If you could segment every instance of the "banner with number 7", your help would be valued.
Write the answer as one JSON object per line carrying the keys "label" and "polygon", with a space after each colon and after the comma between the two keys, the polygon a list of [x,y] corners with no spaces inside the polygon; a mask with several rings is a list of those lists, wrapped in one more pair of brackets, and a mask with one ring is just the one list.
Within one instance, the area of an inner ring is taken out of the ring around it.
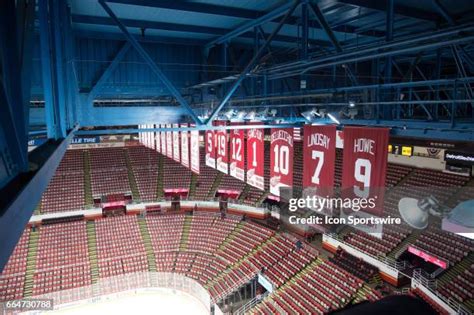
{"label": "banner with number 7", "polygon": [[303,188],[315,188],[315,194],[322,197],[332,196],[333,192],[335,172],[336,148],[336,126],[332,125],[305,125],[303,129],[303,163],[304,167],[303,178]]}

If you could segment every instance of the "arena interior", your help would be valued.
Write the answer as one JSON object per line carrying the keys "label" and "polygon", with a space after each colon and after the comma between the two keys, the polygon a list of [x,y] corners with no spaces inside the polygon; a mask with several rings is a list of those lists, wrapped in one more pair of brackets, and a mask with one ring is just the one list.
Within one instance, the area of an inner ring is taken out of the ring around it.
{"label": "arena interior", "polygon": [[3,314],[32,313],[102,314],[106,313],[225,314],[474,314],[474,2],[470,0],[269,0],[265,1],[231,0],[158,1],[148,0],[5,0],[0,3],[0,307]]}

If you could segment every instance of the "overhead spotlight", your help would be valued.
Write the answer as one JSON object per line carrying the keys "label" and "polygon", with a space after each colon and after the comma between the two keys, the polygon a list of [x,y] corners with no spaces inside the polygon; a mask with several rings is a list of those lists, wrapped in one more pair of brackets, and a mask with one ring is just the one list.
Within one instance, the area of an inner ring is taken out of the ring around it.
{"label": "overhead spotlight", "polygon": [[356,105],[354,100],[349,100],[349,107],[352,108],[356,106],[354,105]]}
{"label": "overhead spotlight", "polygon": [[329,113],[327,115],[331,120],[332,121],[337,124],[340,124],[339,120],[333,115],[333,114]]}
{"label": "overhead spotlight", "polygon": [[228,111],[224,113],[224,117],[226,117],[229,121],[235,114],[235,110],[233,109],[229,109]]}
{"label": "overhead spotlight", "polygon": [[239,111],[236,116],[235,119],[239,120],[243,120],[244,118],[247,114],[245,111]]}
{"label": "overhead spotlight", "polygon": [[252,111],[249,112],[245,117],[246,120],[255,120],[256,116],[256,112],[252,110]]}
{"label": "overhead spotlight", "polygon": [[266,108],[262,110],[258,112],[257,111],[253,119],[251,120],[258,120],[262,121],[267,120],[267,117],[268,109]]}
{"label": "overhead spotlight", "polygon": [[306,111],[301,113],[301,114],[306,120],[311,121],[313,117],[313,110],[309,110],[311,111]]}
{"label": "overhead spotlight", "polygon": [[268,113],[269,116],[274,117],[276,116],[277,112],[277,110],[275,109],[271,109]]}
{"label": "overhead spotlight", "polygon": [[310,122],[315,118],[315,116],[321,117],[319,116],[321,116],[318,112],[316,108],[314,108],[314,109],[303,112],[301,114],[304,118]]}

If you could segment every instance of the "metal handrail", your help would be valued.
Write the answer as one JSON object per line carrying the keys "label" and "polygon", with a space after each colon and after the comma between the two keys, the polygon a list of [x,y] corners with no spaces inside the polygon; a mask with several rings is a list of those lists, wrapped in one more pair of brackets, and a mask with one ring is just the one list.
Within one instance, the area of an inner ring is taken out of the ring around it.
{"label": "metal handrail", "polygon": [[416,284],[424,287],[430,291],[434,295],[437,297],[443,302],[452,308],[457,314],[466,315],[473,315],[474,313],[468,310],[465,306],[451,298],[447,298],[441,294],[437,291],[438,283],[437,279],[430,279],[423,274],[430,275],[422,270],[423,269],[418,268],[414,270],[413,275],[412,281]]}
{"label": "metal handrail", "polygon": [[269,294],[268,290],[267,292],[263,293],[265,294],[258,295],[253,298],[243,305],[236,311],[235,310],[234,315],[243,315],[247,313],[247,311],[248,311],[264,300]]}
{"label": "metal handrail", "polygon": [[[400,271],[406,268],[406,261],[400,262],[399,262],[389,257],[385,256],[380,256],[382,255],[377,256],[364,252],[362,253],[381,262],[382,263],[384,263],[387,267],[391,268],[395,271]],[[326,236],[344,243],[344,245],[349,247],[359,252],[361,250],[345,242],[340,238],[338,234],[332,233],[325,233]]]}

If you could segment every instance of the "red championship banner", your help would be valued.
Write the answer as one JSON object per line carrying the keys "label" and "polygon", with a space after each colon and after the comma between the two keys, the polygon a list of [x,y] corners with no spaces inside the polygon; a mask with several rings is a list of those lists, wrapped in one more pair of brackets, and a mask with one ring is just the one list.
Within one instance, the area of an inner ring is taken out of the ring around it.
{"label": "red championship banner", "polygon": [[322,125],[314,126],[305,124],[303,132],[303,163],[304,167],[303,178],[303,188],[311,187],[315,189],[315,194],[322,197],[332,195],[334,184],[335,169],[336,149],[336,126],[332,125]]}
{"label": "red championship banner", "polygon": [[280,196],[280,188],[285,187],[292,187],[293,183],[293,155],[294,147],[293,128],[279,128],[275,129],[271,129],[271,134],[270,171],[270,192],[276,196]]}
{"label": "red championship banner", "polygon": [[264,184],[264,129],[247,129],[247,182],[248,184],[257,188],[263,190],[265,189]]}
{"label": "red championship banner", "polygon": [[[162,155],[166,155],[167,150],[166,143],[166,133],[162,131],[160,131],[161,145],[161,153]],[[161,127],[159,128],[163,128],[166,126],[163,124],[159,126]]]}
{"label": "red championship banner", "polygon": [[207,130],[205,133],[205,149],[206,147],[205,164],[210,167],[215,168],[216,168],[216,155],[215,136],[215,132],[212,130]]}
{"label": "red championship banner", "polygon": [[[170,131],[166,131],[166,153],[167,157],[172,158],[173,158],[173,149],[172,136],[172,132]],[[167,123],[166,128],[171,128],[172,125]]]}
{"label": "red championship banner", "polygon": [[[173,139],[173,160],[177,161],[175,162],[180,162],[180,135],[179,131],[173,131],[172,135]],[[173,128],[179,128],[179,124],[173,124]]]}
{"label": "red championship banner", "polygon": [[346,198],[372,199],[375,203],[375,205],[362,210],[379,216],[383,210],[383,191],[385,184],[388,154],[387,150],[389,138],[389,128],[344,127],[344,134],[343,166],[342,179],[342,194]]}
{"label": "red championship banner", "polygon": [[[229,159],[228,140],[227,129],[220,129],[216,131],[216,147],[217,151],[216,158],[216,166],[217,170],[227,174],[228,172],[228,163]],[[224,121],[216,121],[216,126],[226,126],[228,122]]]}
{"label": "red championship banner", "polygon": [[[229,174],[234,177],[244,182],[245,176],[245,169],[244,150],[244,146],[245,134],[243,129],[232,129],[230,132],[230,167]],[[240,125],[239,123],[234,125]]]}
{"label": "red championship banner", "polygon": [[[191,170],[195,173],[200,174],[200,157],[199,132],[198,130],[194,130],[190,132],[190,166]],[[191,126],[194,127],[196,126]]]}
{"label": "red championship banner", "polygon": [[[189,133],[186,131],[181,131],[181,164],[186,167],[188,168],[190,167],[189,152]],[[181,127],[186,128],[188,127],[188,124],[181,124]]]}
{"label": "red championship banner", "polygon": [[[160,132],[156,131],[154,134],[155,139],[156,143],[156,151],[160,153],[161,151],[161,141]],[[155,124],[155,128],[160,128],[160,126],[159,124]]]}

